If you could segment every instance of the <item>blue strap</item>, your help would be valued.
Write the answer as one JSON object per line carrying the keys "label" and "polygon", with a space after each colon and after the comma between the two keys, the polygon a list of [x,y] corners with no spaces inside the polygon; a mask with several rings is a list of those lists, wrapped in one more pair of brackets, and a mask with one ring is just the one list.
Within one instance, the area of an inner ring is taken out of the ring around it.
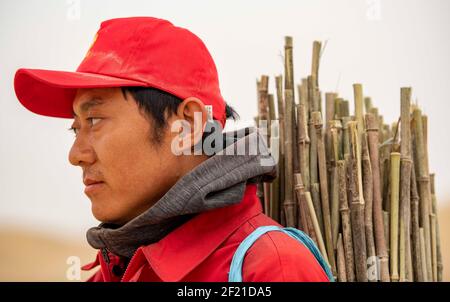
{"label": "blue strap", "polygon": [[306,246],[312,253],[327,275],[330,281],[334,282],[334,278],[332,274],[329,266],[322,256],[315,244],[314,241],[303,232],[294,228],[283,228],[276,226],[260,226],[241,242],[232,259],[230,268],[228,282],[242,282],[242,268],[245,255],[248,250],[260,236],[270,231],[280,231],[295,239]]}

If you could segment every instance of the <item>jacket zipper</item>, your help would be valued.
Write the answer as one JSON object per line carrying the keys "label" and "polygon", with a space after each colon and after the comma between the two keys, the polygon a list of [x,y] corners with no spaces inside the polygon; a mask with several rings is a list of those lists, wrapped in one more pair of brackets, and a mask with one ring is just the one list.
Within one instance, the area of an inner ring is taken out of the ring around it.
{"label": "jacket zipper", "polygon": [[125,277],[128,270],[130,266],[130,265],[132,262],[139,249],[139,248],[135,250],[131,258],[130,259],[123,275],[122,274],[121,282],[123,282],[124,277]]}
{"label": "jacket zipper", "polygon": [[101,250],[102,254],[104,260],[107,265],[108,276],[110,281],[112,281],[110,269],[110,259],[108,254],[108,250],[105,248],[104,248]]}

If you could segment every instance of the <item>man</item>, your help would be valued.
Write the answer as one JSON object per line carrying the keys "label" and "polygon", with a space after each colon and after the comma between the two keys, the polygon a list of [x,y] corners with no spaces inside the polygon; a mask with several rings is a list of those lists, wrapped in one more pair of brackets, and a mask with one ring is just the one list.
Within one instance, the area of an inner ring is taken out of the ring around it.
{"label": "man", "polygon": [[[103,223],[87,231],[87,239],[90,245],[99,250],[96,260],[83,269],[101,268],[88,280],[93,281],[228,281],[233,256],[242,242],[260,226],[279,226],[276,222],[263,214],[260,202],[256,195],[256,183],[261,179],[272,180],[276,166],[258,132],[253,129],[245,129],[235,133],[221,134],[226,119],[235,117],[235,113],[222,98],[215,64],[203,42],[188,30],[172,25],[169,21],[147,17],[114,19],[103,22],[90,49],[76,72],[18,69],[15,78],[15,91],[20,102],[31,111],[42,115],[75,119],[71,128],[76,135],[69,156],[70,163],[82,169],[85,194],[91,199],[93,216]],[[328,277],[308,248],[283,232],[266,232],[246,251],[242,271],[243,281],[327,281]],[[242,146],[251,148],[258,144],[257,153],[239,154]]]}

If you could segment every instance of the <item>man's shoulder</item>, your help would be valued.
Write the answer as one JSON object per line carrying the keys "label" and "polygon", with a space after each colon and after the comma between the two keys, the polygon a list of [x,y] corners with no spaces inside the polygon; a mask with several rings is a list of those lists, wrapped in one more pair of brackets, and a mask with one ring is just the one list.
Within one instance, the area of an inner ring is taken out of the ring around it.
{"label": "man's shoulder", "polygon": [[[327,281],[328,279],[325,273],[314,256],[306,246],[283,232],[276,231],[272,231],[264,234],[251,246],[246,254],[244,263],[243,276],[244,280],[251,281]],[[246,222],[240,229],[242,240],[259,227],[273,225],[280,226],[277,222],[263,214],[259,214]]]}

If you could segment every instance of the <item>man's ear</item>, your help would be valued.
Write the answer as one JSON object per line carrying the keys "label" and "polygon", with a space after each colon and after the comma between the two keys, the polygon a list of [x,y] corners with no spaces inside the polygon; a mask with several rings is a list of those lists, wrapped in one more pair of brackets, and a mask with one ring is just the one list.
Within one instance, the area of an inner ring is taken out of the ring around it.
{"label": "man's ear", "polygon": [[189,97],[182,101],[179,105],[177,111],[177,119],[182,120],[184,124],[189,124],[190,130],[189,132],[183,132],[184,136],[182,140],[192,147],[201,141],[207,120],[207,112],[204,104],[197,98],[193,97]]}

